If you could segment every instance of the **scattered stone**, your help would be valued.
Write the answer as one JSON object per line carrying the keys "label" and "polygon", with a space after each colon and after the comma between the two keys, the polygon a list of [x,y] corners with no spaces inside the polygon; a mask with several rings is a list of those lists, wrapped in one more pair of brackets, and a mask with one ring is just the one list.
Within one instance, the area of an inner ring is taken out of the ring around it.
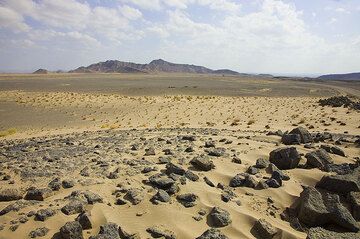
{"label": "scattered stone", "polygon": [[75,185],[74,181],[65,179],[65,180],[62,181],[62,184],[63,188],[67,189],[65,188],[71,188]]}
{"label": "scattered stone", "polygon": [[258,158],[260,159],[257,159],[255,167],[261,169],[266,168],[269,166],[270,162],[267,160],[262,158]]}
{"label": "scattered stone", "polygon": [[45,209],[42,209],[38,210],[35,214],[35,220],[41,221],[45,221],[46,219],[55,215],[56,213],[55,211],[49,208]]}
{"label": "scattered stone", "polygon": [[128,200],[130,202],[134,205],[136,205],[143,201],[144,197],[142,190],[134,188],[130,189],[129,189],[124,197],[124,199]]}
{"label": "scattered stone", "polygon": [[53,180],[49,182],[48,187],[52,189],[54,191],[59,191],[61,187],[61,182],[60,178],[57,178],[53,179]]}
{"label": "scattered stone", "polygon": [[325,145],[321,145],[321,148],[328,152],[329,153],[338,155],[344,157],[346,156],[344,151],[339,147],[337,146]]}
{"label": "scattered stone", "polygon": [[152,146],[151,148],[145,149],[145,156],[152,156],[156,155],[155,150]]}
{"label": "scattered stone", "polygon": [[185,174],[185,170],[181,167],[172,163],[168,163],[167,165],[166,163],[166,173],[168,174],[175,173],[173,174],[183,175]]}
{"label": "scattered stone", "polygon": [[198,196],[192,193],[185,193],[187,194],[182,194],[177,196],[176,198],[180,204],[181,203],[184,207],[192,207],[196,205],[196,202],[198,198]]}
{"label": "scattered stone", "polygon": [[190,170],[187,170],[185,173],[185,177],[190,180],[195,182],[196,181],[200,180],[199,179],[199,176],[194,173]]}
{"label": "scattered stone", "polygon": [[224,148],[211,148],[213,149],[208,149],[207,152],[209,156],[211,156],[220,157],[225,155],[226,149]]}
{"label": "scattered stone", "polygon": [[196,139],[197,141],[196,136],[190,135],[188,136],[182,136],[182,140],[189,141],[196,141]]}
{"label": "scattered stone", "polygon": [[204,179],[205,183],[211,187],[215,187],[215,185],[208,177],[204,177]]}
{"label": "scattered stone", "polygon": [[255,166],[251,166],[247,169],[247,173],[253,175],[258,174],[256,173],[260,173],[259,172],[258,168],[254,167]]}
{"label": "scattered stone", "polygon": [[170,197],[168,193],[165,191],[161,189],[159,189],[157,193],[153,196],[152,200],[157,201],[164,202],[168,202],[170,201]]}
{"label": "scattered stone", "polygon": [[230,180],[229,186],[232,187],[244,187],[255,188],[257,184],[257,182],[254,176],[250,175],[246,173],[240,173],[236,175]]}
{"label": "scattered stone", "polygon": [[206,141],[204,147],[207,148],[215,148],[215,142],[213,141]]}
{"label": "scattered stone", "polygon": [[30,232],[29,235],[30,238],[42,237],[46,236],[49,231],[49,229],[45,227],[42,227],[38,228]]}
{"label": "scattered stone", "polygon": [[240,164],[242,163],[241,159],[237,157],[233,157],[232,160],[233,163]]}

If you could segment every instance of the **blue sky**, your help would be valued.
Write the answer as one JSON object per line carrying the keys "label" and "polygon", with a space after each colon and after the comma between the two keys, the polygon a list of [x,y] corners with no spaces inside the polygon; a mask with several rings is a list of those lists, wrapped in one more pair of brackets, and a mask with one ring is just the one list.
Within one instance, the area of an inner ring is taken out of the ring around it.
{"label": "blue sky", "polygon": [[360,71],[360,0],[197,0],[21,0],[0,0],[0,72],[30,72],[39,68],[68,70],[100,61],[111,59],[144,63],[160,58],[173,62],[203,65],[214,69],[229,68],[240,72],[308,75],[328,73],[340,73]]}

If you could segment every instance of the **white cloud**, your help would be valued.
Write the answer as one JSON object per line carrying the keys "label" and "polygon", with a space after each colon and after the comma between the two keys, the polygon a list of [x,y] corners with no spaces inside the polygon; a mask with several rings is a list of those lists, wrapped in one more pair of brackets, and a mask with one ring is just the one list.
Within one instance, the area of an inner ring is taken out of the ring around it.
{"label": "white cloud", "polygon": [[0,28],[6,28],[11,29],[18,32],[19,31],[28,31],[30,28],[24,21],[23,17],[20,14],[9,8],[3,7],[0,6]]}
{"label": "white cloud", "polygon": [[229,0],[120,0],[120,2],[129,3],[139,6],[141,8],[149,10],[162,10],[167,7],[171,7],[179,9],[184,9],[188,8],[191,4],[209,7],[210,9],[223,11],[234,12],[239,11],[242,5],[235,1]]}
{"label": "white cloud", "polygon": [[122,14],[122,15],[131,20],[135,20],[141,18],[142,16],[141,10],[140,12],[139,10],[126,5],[119,7],[119,9]]}
{"label": "white cloud", "polygon": [[338,19],[334,17],[332,17],[329,22],[330,24],[334,24],[334,23],[338,22]]}
{"label": "white cloud", "polygon": [[161,10],[162,8],[162,4],[160,0],[120,0],[120,2],[127,3],[131,3],[138,6],[139,7],[143,9],[150,10]]}
{"label": "white cloud", "polygon": [[350,11],[346,10],[345,8],[339,7],[340,8],[336,8],[335,11],[336,12],[341,13],[350,14]]}

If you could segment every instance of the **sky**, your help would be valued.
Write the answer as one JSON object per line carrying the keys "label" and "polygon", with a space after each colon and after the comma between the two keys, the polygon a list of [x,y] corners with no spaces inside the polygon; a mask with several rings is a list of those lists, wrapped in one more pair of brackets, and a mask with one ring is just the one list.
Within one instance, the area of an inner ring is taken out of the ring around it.
{"label": "sky", "polygon": [[314,75],[332,73],[360,72],[360,0],[354,0],[0,0],[0,72],[31,72],[39,68],[51,70],[68,70],[98,62],[112,59],[140,63],[147,63],[154,59],[163,59],[171,62],[201,65],[214,69],[226,68],[247,73],[261,73],[299,75]]}

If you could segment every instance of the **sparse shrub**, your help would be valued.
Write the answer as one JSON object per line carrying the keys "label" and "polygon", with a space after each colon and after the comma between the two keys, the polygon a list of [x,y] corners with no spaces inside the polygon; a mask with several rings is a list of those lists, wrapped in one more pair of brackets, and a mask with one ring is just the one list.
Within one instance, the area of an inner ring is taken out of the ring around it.
{"label": "sparse shrub", "polygon": [[255,123],[255,120],[252,119],[248,121],[247,125],[251,125]]}
{"label": "sparse shrub", "polygon": [[6,130],[0,131],[0,137],[4,137],[15,134],[17,132],[16,128],[11,128]]}

